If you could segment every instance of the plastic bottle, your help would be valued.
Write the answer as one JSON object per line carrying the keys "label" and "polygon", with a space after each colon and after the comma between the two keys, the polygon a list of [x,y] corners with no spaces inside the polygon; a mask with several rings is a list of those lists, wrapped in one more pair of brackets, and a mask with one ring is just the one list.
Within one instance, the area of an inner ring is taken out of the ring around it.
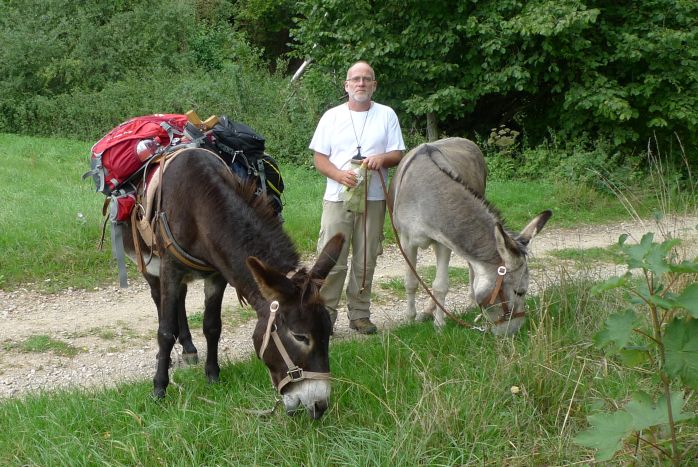
{"label": "plastic bottle", "polygon": [[144,139],[139,142],[136,147],[136,153],[141,162],[145,161],[151,157],[156,154],[160,146],[154,139]]}

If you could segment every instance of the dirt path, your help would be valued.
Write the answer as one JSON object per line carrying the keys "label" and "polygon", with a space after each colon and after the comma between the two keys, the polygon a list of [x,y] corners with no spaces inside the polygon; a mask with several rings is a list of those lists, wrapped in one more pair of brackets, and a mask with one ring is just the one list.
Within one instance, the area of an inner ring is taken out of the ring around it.
{"label": "dirt path", "polygon": [[[121,290],[115,286],[88,291],[70,290],[48,295],[21,289],[11,292],[0,292],[0,349],[0,398],[20,395],[29,392],[76,386],[90,387],[108,386],[128,380],[151,378],[154,372],[157,320],[154,306],[146,282],[139,277],[130,277],[131,288]],[[682,238],[686,256],[693,258],[698,254],[698,217],[683,217],[664,220],[660,227],[652,221],[624,223],[575,229],[545,229],[532,243],[532,293],[555,280],[559,260],[553,260],[548,253],[558,249],[602,247],[615,243],[621,234],[627,233],[637,240],[646,232],[653,231],[656,239],[663,239],[659,232]],[[405,302],[379,287],[380,283],[404,275],[404,263],[396,247],[389,247],[379,259],[374,286],[373,320],[382,329],[398,326],[404,319]],[[240,320],[235,295],[228,290],[224,302],[224,327],[220,345],[222,362],[251,358],[253,353],[251,336],[255,320]],[[28,352],[20,350],[19,344],[33,336],[49,336],[72,346],[79,351],[73,356],[62,356],[55,352]],[[200,281],[190,287],[187,302],[189,313],[200,313],[203,308],[203,287]],[[349,329],[346,315],[340,311],[333,339],[362,338]],[[462,307],[468,303],[467,292],[464,287],[456,287],[448,294],[447,307]],[[592,266],[601,275],[621,273],[615,265],[584,265],[587,273]],[[205,347],[202,332],[200,328],[191,330],[203,361]],[[429,250],[419,255],[419,268],[433,263],[433,256]],[[464,261],[456,256],[451,264],[456,267],[465,267]],[[183,365],[179,357],[174,366]],[[175,346],[178,357],[181,349]]]}

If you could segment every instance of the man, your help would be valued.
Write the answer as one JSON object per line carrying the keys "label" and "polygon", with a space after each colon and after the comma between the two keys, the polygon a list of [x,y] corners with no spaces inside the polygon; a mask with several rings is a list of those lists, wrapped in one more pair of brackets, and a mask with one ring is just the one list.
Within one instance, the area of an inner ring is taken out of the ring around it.
{"label": "man", "polygon": [[[380,178],[387,179],[387,169],[398,164],[403,155],[405,147],[397,115],[390,107],[371,101],[377,86],[374,70],[366,61],[358,61],[349,68],[344,86],[348,96],[348,102],[330,109],[322,116],[309,146],[314,152],[314,163],[317,170],[327,178],[318,246],[318,251],[338,232],[344,233],[346,241],[336,265],[328,276],[321,290],[321,294],[330,313],[334,325],[338,306],[348,269],[347,265],[350,246],[352,251],[352,258],[347,287],[347,312],[351,328],[363,334],[374,334],[378,328],[370,321],[370,299],[373,276],[377,258],[382,251],[383,229],[386,205]],[[357,187],[359,180],[351,162],[352,158],[356,160],[363,159],[364,168],[371,171],[365,205],[359,210],[364,212],[349,211],[343,200],[346,191]]]}

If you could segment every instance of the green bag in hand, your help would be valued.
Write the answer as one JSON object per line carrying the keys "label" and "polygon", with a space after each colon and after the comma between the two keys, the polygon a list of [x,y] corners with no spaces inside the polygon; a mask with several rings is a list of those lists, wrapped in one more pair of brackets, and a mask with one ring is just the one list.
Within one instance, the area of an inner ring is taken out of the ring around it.
{"label": "green bag in hand", "polygon": [[356,213],[364,213],[366,206],[366,193],[367,187],[370,182],[371,172],[365,165],[363,165],[361,160],[352,160],[351,163],[352,170],[357,174],[357,186],[352,188],[345,187],[341,195],[345,208],[349,211]]}

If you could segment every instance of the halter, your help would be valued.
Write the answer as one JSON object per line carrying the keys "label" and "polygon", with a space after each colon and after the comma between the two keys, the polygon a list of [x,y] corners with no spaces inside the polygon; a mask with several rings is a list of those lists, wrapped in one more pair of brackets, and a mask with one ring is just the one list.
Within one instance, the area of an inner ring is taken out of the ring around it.
{"label": "halter", "polygon": [[[502,308],[503,314],[498,320],[493,323],[496,326],[507,322],[514,318],[525,317],[525,310],[523,311],[512,314],[507,304],[506,299],[501,289],[503,279],[507,272],[507,267],[503,264],[497,268],[497,276],[496,283],[487,305],[488,306],[494,305],[497,298],[499,296],[501,300],[500,304]],[[481,303],[480,305],[481,309],[483,308]]]}
{"label": "halter", "polygon": [[[282,390],[287,384],[301,381],[307,379],[322,380],[331,378],[330,372],[312,372],[306,371],[294,364],[284,346],[277,332],[275,324],[276,313],[279,308],[279,302],[275,300],[270,303],[270,314],[260,350],[258,358],[262,358],[271,338],[274,342],[288,369],[287,374],[276,386],[277,391],[281,394]],[[270,374],[270,378],[272,377],[271,370],[269,370]]]}

